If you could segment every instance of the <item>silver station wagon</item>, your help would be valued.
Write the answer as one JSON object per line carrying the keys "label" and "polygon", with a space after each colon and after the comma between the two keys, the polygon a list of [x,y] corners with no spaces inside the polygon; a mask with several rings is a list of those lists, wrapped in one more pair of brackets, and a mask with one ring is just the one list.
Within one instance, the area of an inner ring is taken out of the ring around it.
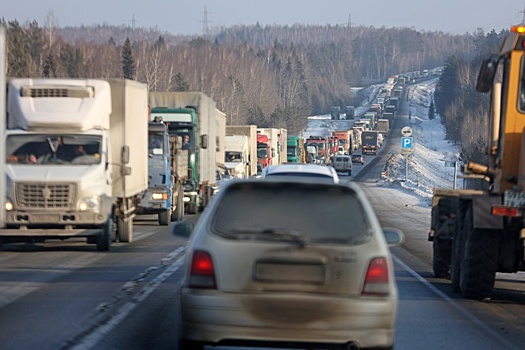
{"label": "silver station wagon", "polygon": [[203,349],[204,345],[317,348],[340,347],[347,349],[393,349],[395,320],[398,301],[398,296],[388,244],[401,244],[404,236],[401,231],[381,227],[371,206],[356,183],[317,182],[314,178],[290,176],[276,179],[228,181],[203,213],[193,230],[186,252],[186,262],[180,296],[182,327],[179,350]]}

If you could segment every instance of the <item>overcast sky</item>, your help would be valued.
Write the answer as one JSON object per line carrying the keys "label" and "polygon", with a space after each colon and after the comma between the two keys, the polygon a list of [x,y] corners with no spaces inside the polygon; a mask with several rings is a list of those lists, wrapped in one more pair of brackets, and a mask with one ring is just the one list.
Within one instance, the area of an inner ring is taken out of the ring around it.
{"label": "overcast sky", "polygon": [[352,25],[359,25],[379,27],[409,27],[423,31],[440,31],[458,34],[476,31],[479,27],[485,31],[507,29],[512,25],[521,23],[524,17],[525,0],[387,0],[204,0],[81,0],[0,0],[0,14],[7,21],[16,19],[23,24],[31,20],[36,20],[40,26],[44,26],[48,13],[52,12],[60,27],[100,24],[123,25],[131,25],[134,17],[136,27],[151,27],[174,34],[202,34],[206,17],[209,28],[240,24],[251,25],[258,22],[262,25],[279,24],[283,25],[304,24],[347,24],[351,20]]}

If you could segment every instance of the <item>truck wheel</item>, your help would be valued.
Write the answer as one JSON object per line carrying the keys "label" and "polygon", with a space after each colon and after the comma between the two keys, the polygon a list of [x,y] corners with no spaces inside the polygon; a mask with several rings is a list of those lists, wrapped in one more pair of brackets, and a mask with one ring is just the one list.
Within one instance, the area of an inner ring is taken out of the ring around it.
{"label": "truck wheel", "polygon": [[184,204],[182,192],[183,191],[182,186],[180,186],[177,198],[176,208],[175,209],[172,213],[171,218],[172,221],[182,221],[184,216]]}
{"label": "truck wheel", "polygon": [[470,204],[465,216],[465,223],[463,237],[463,250],[460,273],[459,285],[462,296],[466,298],[481,300],[490,296],[493,290],[497,268],[498,248],[498,236],[495,230],[479,229],[473,228],[473,208]]}
{"label": "truck wheel", "polygon": [[436,278],[450,278],[450,254],[445,254],[449,250],[444,247],[449,243],[441,240],[434,238],[433,243],[433,271]]}
{"label": "truck wheel", "polygon": [[460,286],[459,286],[461,266],[461,258],[463,254],[463,237],[465,218],[466,212],[469,206],[469,202],[460,201],[458,206],[456,220],[454,236],[452,242],[451,272],[451,283],[453,292],[458,293],[460,292]]}
{"label": "truck wheel", "polygon": [[438,203],[433,213],[436,217],[432,219],[436,221],[436,232],[433,241],[433,269],[434,273],[437,278],[450,278],[451,252],[452,241],[455,232],[457,204],[457,200],[452,198],[441,198]]}
{"label": "truck wheel", "polygon": [[158,221],[159,225],[164,226],[165,226],[169,225],[171,216],[171,214],[170,210],[165,210],[158,213]]}
{"label": "truck wheel", "polygon": [[197,203],[189,203],[188,208],[188,213],[191,214],[197,214],[198,210],[198,206]]}
{"label": "truck wheel", "polygon": [[117,228],[119,240],[121,242],[127,243],[131,243],[132,241],[133,225],[133,221],[131,217],[124,219],[122,217],[118,217],[117,222]]}
{"label": "truck wheel", "polygon": [[107,221],[102,227],[102,233],[97,236],[96,243],[96,247],[97,251],[109,251],[111,246],[112,240],[113,242],[114,224],[113,220],[110,216]]}

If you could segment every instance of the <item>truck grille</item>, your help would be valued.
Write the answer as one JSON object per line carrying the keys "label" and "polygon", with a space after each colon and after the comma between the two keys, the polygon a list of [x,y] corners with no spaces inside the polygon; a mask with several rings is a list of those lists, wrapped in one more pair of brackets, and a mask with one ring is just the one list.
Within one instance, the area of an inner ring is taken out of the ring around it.
{"label": "truck grille", "polygon": [[22,184],[16,184],[16,201],[20,209],[58,209],[71,208],[75,197],[75,184],[34,184],[24,183]]}

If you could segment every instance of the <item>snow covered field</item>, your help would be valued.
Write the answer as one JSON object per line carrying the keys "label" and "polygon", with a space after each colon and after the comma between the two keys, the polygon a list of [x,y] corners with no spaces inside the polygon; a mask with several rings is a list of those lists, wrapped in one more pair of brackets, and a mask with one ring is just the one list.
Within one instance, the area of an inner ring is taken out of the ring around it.
{"label": "snow covered field", "polygon": [[[432,197],[432,191],[434,187],[447,188],[452,188],[454,183],[454,167],[445,167],[445,161],[452,162],[458,159],[460,150],[459,146],[454,145],[445,139],[445,132],[438,115],[431,121],[428,117],[428,108],[438,79],[433,79],[423,83],[411,85],[409,95],[409,110],[412,116],[410,123],[414,145],[414,153],[410,156],[408,171],[408,178],[406,178],[406,157],[400,154],[392,154],[384,177],[380,180],[379,184],[393,188],[411,195],[415,195],[421,198],[423,203],[427,203],[430,208]],[[321,136],[331,135],[333,130],[342,129],[349,129],[354,121],[338,120],[333,122],[328,115],[309,117],[308,128],[304,130],[301,136],[306,137],[310,135]],[[368,96],[356,110],[356,114],[361,114],[368,110],[369,105]],[[380,85],[368,88],[367,95],[374,95]],[[459,178],[456,183],[458,188],[463,185]]]}

